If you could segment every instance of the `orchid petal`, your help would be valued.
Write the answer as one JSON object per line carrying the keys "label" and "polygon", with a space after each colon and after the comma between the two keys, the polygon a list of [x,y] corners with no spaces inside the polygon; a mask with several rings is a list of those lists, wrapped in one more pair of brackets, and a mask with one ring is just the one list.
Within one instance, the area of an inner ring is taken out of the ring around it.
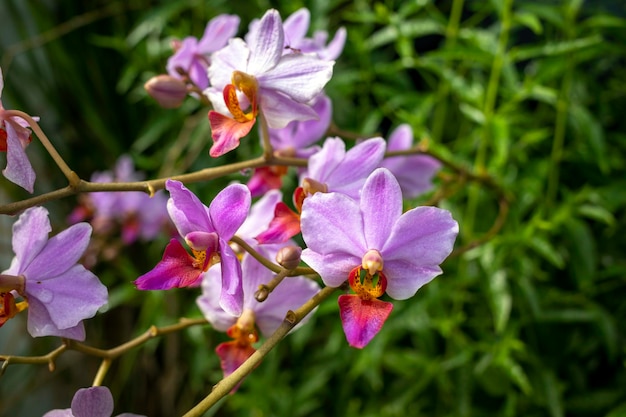
{"label": "orchid petal", "polygon": [[347,36],[347,32],[345,28],[341,27],[336,31],[335,35],[330,43],[325,48],[318,52],[319,58],[328,61],[334,60],[338,58],[342,51],[343,51]]}
{"label": "orchid petal", "polygon": [[307,104],[298,103],[289,97],[279,92],[261,87],[259,94],[261,101],[262,112],[267,121],[269,127],[275,129],[284,128],[289,123],[295,120],[302,121],[317,119],[317,113]]}
{"label": "orchid petal", "polygon": [[363,218],[364,235],[368,249],[376,249],[380,251],[388,238],[395,223],[399,219],[402,214],[402,195],[400,187],[397,181],[391,172],[383,168],[379,168],[372,173],[367,179],[362,190],[360,202],[360,208]]}
{"label": "orchid petal", "polygon": [[31,302],[34,297],[43,305],[48,312],[53,323],[60,329],[66,329],[76,326],[84,319],[93,317],[97,312],[99,308],[106,304],[108,297],[107,289],[92,272],[88,271],[81,265],[77,264],[58,276],[39,281],[35,281],[27,277],[25,291]]}
{"label": "orchid petal", "polygon": [[161,290],[174,288],[199,286],[201,284],[202,270],[194,267],[194,258],[192,258],[178,240],[172,238],[169,244],[167,245],[161,261],[149,272],[139,277],[134,283],[139,290]]}
{"label": "orchid petal", "polygon": [[201,53],[206,54],[219,50],[236,34],[241,19],[235,15],[224,15],[219,15],[209,21],[201,38],[198,43],[198,49]]}
{"label": "orchid petal", "polygon": [[282,57],[275,67],[261,75],[258,76],[259,82],[266,89],[271,89],[282,93],[290,97],[297,102],[304,103],[311,101],[320,93],[328,81],[332,78],[334,61],[324,61],[312,55],[293,54],[289,54]]}
{"label": "orchid petal", "polygon": [[381,162],[384,156],[385,148],[385,141],[381,138],[370,138],[358,144],[345,153],[345,156],[341,162],[331,174],[325,182],[329,185],[329,191],[340,191],[354,197],[358,197],[358,192],[367,178]]}
{"label": "orchid petal", "polygon": [[405,260],[397,260],[399,259],[389,260],[385,259],[384,269],[387,279],[387,284],[386,293],[392,298],[398,300],[403,300],[412,297],[423,286],[442,273],[441,269],[437,264],[431,265],[421,265]]}
{"label": "orchid petal", "polygon": [[284,43],[284,36],[281,17],[276,9],[270,9],[264,15],[260,21],[256,30],[249,41],[251,53],[249,58],[247,72],[251,74],[261,74],[276,66],[282,56]]}
{"label": "orchid petal", "polygon": [[309,160],[308,169],[306,175],[322,183],[326,183],[328,178],[330,178],[333,172],[345,157],[345,143],[340,138],[336,137],[334,138],[327,138],[324,142],[322,149],[317,153],[311,156]]}
{"label": "orchid petal", "polygon": [[344,253],[332,253],[324,255],[305,248],[300,256],[303,261],[320,275],[325,285],[332,287],[339,287],[348,279],[350,271],[355,267],[361,264],[361,257],[359,257]]}
{"label": "orchid petal", "polygon": [[340,314],[345,335],[350,346],[361,349],[367,345],[380,330],[390,314],[393,308],[392,303],[381,301],[376,299],[368,300],[363,300],[359,297],[355,295],[340,295],[338,301],[340,310]]}
{"label": "orchid petal", "polygon": [[410,260],[417,265],[430,266],[439,265],[452,251],[458,231],[458,224],[448,211],[434,207],[418,207],[403,214],[394,225],[386,244],[380,251],[385,260],[404,259]]}
{"label": "orchid petal", "polygon": [[249,60],[250,50],[247,44],[241,38],[234,38],[229,41],[227,46],[213,54],[211,59],[211,63],[208,69],[208,74],[212,88],[209,88],[210,91],[214,89],[219,92],[211,100],[215,109],[220,109],[216,103],[219,102],[224,103],[222,90],[226,85],[231,83],[232,72],[236,70],[242,70],[241,65]]}
{"label": "orchid petal", "polygon": [[297,47],[299,42],[306,36],[306,33],[310,25],[310,13],[307,8],[303,7],[290,15],[283,23],[285,42],[287,46]]}
{"label": "orchid petal", "polygon": [[218,251],[219,243],[219,237],[217,233],[213,232],[205,232],[200,231],[196,232],[191,232],[186,235],[185,238],[186,243],[193,249],[197,251],[205,251],[209,254],[213,253]]}
{"label": "orchid petal", "polygon": [[250,192],[246,186],[242,184],[231,184],[216,195],[209,207],[209,215],[216,231],[221,238],[225,240],[229,240],[244,222],[250,210],[251,200]]}
{"label": "orchid petal", "polygon": [[274,217],[269,224],[267,230],[259,234],[256,238],[259,244],[281,243],[296,235],[300,232],[300,217],[294,212],[283,202],[278,202],[275,207]]}
{"label": "orchid petal", "polygon": [[94,387],[79,389],[72,399],[71,408],[74,417],[109,417],[112,415],[114,408],[114,404],[112,395],[108,388],[100,386],[96,386]]}
{"label": "orchid petal", "polygon": [[10,122],[6,122],[5,126],[7,134],[7,163],[6,167],[2,172],[5,177],[10,181],[18,185],[33,194],[35,180],[36,176],[31,164],[19,139],[18,133]]}
{"label": "orchid petal", "polygon": [[222,287],[221,288],[219,303],[222,308],[228,313],[235,316],[240,316],[243,310],[243,299],[244,297],[242,285],[242,274],[241,265],[237,257],[226,241],[221,241],[220,245],[221,267],[222,271],[221,280]]}
{"label": "orchid petal", "polygon": [[26,268],[21,272],[30,280],[48,280],[57,276],[65,272],[78,262],[88,246],[91,234],[92,228],[88,223],[79,223],[72,226],[51,238],[46,245]]}
{"label": "orchid petal", "polygon": [[363,225],[358,203],[343,194],[337,193],[324,193],[318,192],[304,200],[301,217],[301,227],[303,239],[310,249],[321,254],[329,254],[334,252],[351,254],[360,258],[368,248],[363,233]]}
{"label": "orchid petal", "polygon": [[15,257],[10,269],[3,273],[20,275],[24,269],[28,267],[35,257],[39,254],[46,244],[48,240],[48,235],[51,231],[51,228],[48,216],[48,211],[43,207],[34,207],[26,210],[13,225],[12,245]]}
{"label": "orchid petal", "polygon": [[[251,345],[241,345],[235,341],[227,342],[222,343],[216,347],[216,352],[220,359],[221,368],[223,369],[224,378],[231,374],[243,364],[256,350]],[[234,392],[238,388],[239,384],[236,385],[230,393]]]}
{"label": "orchid petal", "polygon": [[241,138],[247,135],[256,121],[256,117],[246,122],[239,122],[229,117],[215,111],[210,111],[208,116],[210,123],[214,142],[209,152],[212,157],[218,157],[230,151],[235,149],[239,146]]}
{"label": "orchid petal", "polygon": [[171,180],[167,180],[165,188],[169,191],[170,195],[167,205],[167,210],[179,233],[183,237],[191,232],[200,230],[210,232],[214,231],[209,219],[207,209],[197,197],[179,181]]}
{"label": "orchid petal", "polygon": [[[268,337],[277,330],[284,321],[288,310],[295,310],[301,306],[316,294],[320,289],[319,285],[314,281],[308,278],[302,277],[289,277],[272,291],[267,300],[261,303],[255,301],[257,304],[254,309],[257,318],[256,323],[264,337]],[[292,331],[304,325],[312,316],[312,314],[307,314]]]}
{"label": "orchid petal", "polygon": [[222,272],[220,263],[213,266],[204,274],[202,282],[202,295],[196,299],[196,303],[207,320],[216,330],[224,332],[228,330],[231,326],[235,324],[238,317],[228,313],[220,306],[220,298],[222,287],[221,277]]}
{"label": "orchid petal", "polygon": [[29,334],[34,337],[52,336],[63,337],[75,340],[81,341],[85,340],[85,331],[83,322],[81,320],[76,326],[63,329],[59,329],[54,323],[47,308],[38,299],[33,297],[29,301],[27,327]]}

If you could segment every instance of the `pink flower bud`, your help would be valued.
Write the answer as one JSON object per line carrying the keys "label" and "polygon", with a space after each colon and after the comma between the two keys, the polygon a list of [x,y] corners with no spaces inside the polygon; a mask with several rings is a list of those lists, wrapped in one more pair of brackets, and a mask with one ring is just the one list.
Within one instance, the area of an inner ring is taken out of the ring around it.
{"label": "pink flower bud", "polygon": [[295,246],[285,246],[279,250],[276,256],[276,260],[278,264],[289,270],[294,269],[299,265],[300,261],[300,257],[302,252],[302,248]]}
{"label": "pink flower bud", "polygon": [[145,83],[144,87],[150,96],[154,98],[162,108],[176,108],[180,106],[187,95],[187,88],[184,82],[169,75],[164,74],[153,77]]}

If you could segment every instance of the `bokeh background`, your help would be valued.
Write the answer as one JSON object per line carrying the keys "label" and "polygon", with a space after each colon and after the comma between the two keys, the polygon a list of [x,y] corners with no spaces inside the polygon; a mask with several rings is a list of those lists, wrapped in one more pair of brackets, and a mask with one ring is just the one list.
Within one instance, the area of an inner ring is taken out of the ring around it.
{"label": "bokeh background", "polygon": [[[285,17],[304,5],[311,10],[313,29],[334,32],[343,25],[348,31],[347,43],[326,90],[335,105],[334,122],[339,128],[365,136],[388,133],[400,123],[410,123],[418,139],[427,140],[431,149],[466,169],[491,175],[512,202],[503,230],[487,242],[443,264],[444,274],[406,301],[399,302],[380,334],[362,351],[346,345],[334,299],[322,304],[310,323],[281,343],[244,383],[236,394],[223,400],[206,415],[227,416],[541,416],[626,416],[625,328],[626,307],[626,5],[621,0],[410,0],[221,1],[209,0],[0,0],[0,65],[5,75],[3,106],[41,116],[41,126],[81,178],[112,167],[119,156],[127,153],[149,177],[166,176],[259,155],[257,139],[246,140],[238,151],[213,161],[207,154],[211,142],[205,107],[190,97],[179,110],[163,110],[143,92],[143,82],[164,71],[172,39],[202,35],[206,22],[221,12],[241,15],[240,35],[271,6]],[[104,381],[116,399],[116,413],[127,411],[154,416],[180,416],[208,393],[222,375],[214,347],[226,338],[205,325],[154,340],[116,360]],[[199,317],[194,290],[136,292],[130,282],[155,265],[169,237],[165,232],[161,238],[121,248],[118,236],[103,237],[105,246],[115,248],[92,268],[112,293],[108,311],[87,322],[88,344],[111,348],[145,331],[151,325],[169,325],[182,316]],[[90,385],[100,361],[72,351],[61,356],[53,373],[41,365],[10,365],[0,379],[0,416],[37,416],[52,408],[67,408],[76,389]],[[458,246],[471,241],[488,231],[498,214],[497,195],[482,184],[464,181],[445,169],[435,182],[452,195],[439,205],[452,211],[461,228]],[[56,338],[30,339],[22,316],[0,328],[0,353],[31,355],[47,353],[60,344]],[[67,184],[37,140],[27,150],[38,176],[34,191],[39,194]],[[47,203],[56,231],[64,229],[77,197]],[[10,229],[14,219],[0,216],[0,270],[7,268],[11,258]],[[246,179],[246,173],[192,186],[206,202],[229,181]],[[0,180],[0,203],[28,197],[18,186]],[[428,200],[427,196],[407,203],[407,209]]]}

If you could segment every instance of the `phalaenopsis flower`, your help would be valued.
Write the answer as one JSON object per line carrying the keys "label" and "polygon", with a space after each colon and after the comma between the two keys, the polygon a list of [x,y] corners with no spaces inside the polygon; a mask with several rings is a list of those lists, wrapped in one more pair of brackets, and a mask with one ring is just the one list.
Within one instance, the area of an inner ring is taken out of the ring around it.
{"label": "phalaenopsis flower", "polygon": [[[79,389],[75,394],[71,403],[71,408],[67,409],[58,409],[47,412],[43,417],[111,417],[114,409],[114,403],[112,395],[109,389],[103,386],[96,386],[92,387]],[[144,417],[146,416],[130,413],[123,413],[116,416],[119,417]]]}
{"label": "phalaenopsis flower", "polygon": [[239,38],[231,39],[227,47],[213,54],[209,72],[210,87],[206,91],[215,109],[209,113],[214,143],[210,151],[211,156],[217,157],[238,147],[240,138],[247,134],[255,123],[258,115],[262,114],[270,128],[282,128],[292,121],[314,119],[318,116],[309,104],[322,90],[331,77],[334,61],[325,61],[312,54],[304,54],[295,52],[285,54],[283,25],[279,13],[272,9],[265,13],[247,43]]}
{"label": "phalaenopsis flower", "polygon": [[166,187],[170,194],[167,206],[168,212],[180,235],[190,249],[190,255],[178,239],[172,239],[166,248],[161,261],[149,272],[141,276],[134,282],[139,290],[162,290],[180,287],[200,287],[203,274],[214,264],[221,263],[221,279],[220,306],[229,313],[237,316],[241,314],[243,299],[240,262],[228,242],[245,220],[250,208],[251,199],[249,191],[243,184],[232,184],[219,192],[208,208],[188,189],[179,181],[167,180]]}
{"label": "phalaenopsis flower", "polygon": [[9,268],[0,274],[0,325],[27,306],[28,310],[27,330],[34,337],[53,335],[84,341],[85,335],[83,320],[94,316],[99,309],[107,303],[108,295],[106,288],[93,273],[77,263],[87,248],[92,230],[88,223],[80,223],[72,226],[51,238],[47,238],[51,229],[47,210],[42,207],[35,207],[26,210],[13,226],[12,244],[15,255]]}
{"label": "phalaenopsis flower", "polygon": [[435,207],[417,207],[402,214],[402,193],[396,178],[386,168],[378,168],[367,178],[358,201],[340,193],[317,193],[304,200],[301,219],[302,236],[307,246],[302,255],[302,260],[319,273],[326,285],[336,288],[347,280],[355,294],[339,296],[340,313],[344,332],[350,345],[359,348],[365,347],[379,331],[391,312],[393,304],[378,299],[385,293],[393,299],[400,300],[412,297],[420,287],[429,282],[443,271],[438,267],[451,252],[458,232],[458,225],[449,212]]}

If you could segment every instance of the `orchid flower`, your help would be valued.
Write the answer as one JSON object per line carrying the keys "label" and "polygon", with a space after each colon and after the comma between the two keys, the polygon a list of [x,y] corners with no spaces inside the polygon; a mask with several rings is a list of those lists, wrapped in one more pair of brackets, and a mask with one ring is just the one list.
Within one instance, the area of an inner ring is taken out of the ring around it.
{"label": "orchid flower", "polygon": [[[408,156],[400,156],[386,157],[379,166],[389,169],[394,175],[398,181],[402,190],[404,197],[410,199],[429,191],[433,188],[432,180],[437,171],[441,168],[441,163],[436,159],[428,155],[412,155]],[[387,152],[408,150],[412,148],[414,139],[412,130],[408,124],[402,124],[391,133],[387,143]]]}
{"label": "orchid flower", "polygon": [[[304,277],[289,277],[284,279],[273,291],[264,302],[256,301],[255,294],[260,285],[269,283],[274,274],[250,255],[245,255],[242,262],[244,299],[243,304],[243,313],[238,317],[234,317],[219,306],[219,282],[210,275],[219,274],[217,270],[211,269],[206,275],[202,284],[203,295],[197,299],[197,303],[206,318],[216,330],[225,332],[234,340],[217,345],[216,351],[221,360],[221,364],[225,377],[232,373],[250,356],[255,352],[253,344],[258,341],[257,326],[260,330],[262,335],[267,338],[280,326],[289,310],[295,310],[316,294],[320,288],[316,282]],[[294,329],[302,326],[311,317],[309,313]]]}
{"label": "orchid flower", "polygon": [[319,273],[326,286],[337,287],[347,280],[355,294],[339,296],[339,306],[343,328],[349,345],[363,349],[379,331],[394,307],[391,303],[378,300],[385,292],[393,299],[400,300],[412,297],[420,288],[442,272],[439,265],[451,253],[458,231],[458,225],[449,212],[435,207],[417,207],[403,214],[401,189],[396,179],[387,169],[379,168],[370,175],[364,185],[359,202],[339,193],[317,193],[304,200],[301,219],[302,236],[308,247],[302,252],[302,260]]}
{"label": "orchid flower", "polygon": [[214,143],[210,151],[211,156],[216,157],[234,149],[239,145],[239,140],[249,132],[256,121],[257,116],[261,113],[267,122],[269,128],[281,128],[294,120],[308,120],[318,117],[309,104],[322,90],[331,77],[334,61],[324,61],[313,55],[294,53],[284,54],[284,35],[282,22],[279,13],[271,8],[263,17],[247,43],[239,38],[230,39],[229,45],[214,54],[209,69],[210,88],[205,91],[216,110],[209,113],[209,117]]}
{"label": "orchid flower", "polygon": [[[150,196],[143,192],[113,192],[88,194],[81,198],[81,204],[70,214],[69,219],[72,223],[90,218],[90,222],[94,228],[95,232],[106,233],[117,223],[121,224],[122,240],[125,244],[131,244],[139,238],[146,240],[155,238],[169,222],[166,207],[167,196],[160,190]],[[92,175],[91,181],[99,183],[143,181],[143,175],[135,170],[133,162],[130,156],[124,155],[118,159],[113,172],[109,171],[97,172]]]}
{"label": "orchid flower", "polygon": [[217,51],[225,46],[229,40],[235,35],[238,29],[240,18],[235,15],[228,15],[223,14],[217,16],[208,22],[201,40],[191,36],[174,43],[176,51],[168,60],[166,68],[170,76],[182,79],[181,73],[188,75],[189,78],[199,89],[204,90],[209,86],[209,81],[207,71],[211,61],[210,57],[212,53]]}
{"label": "orchid flower", "polygon": [[12,244],[15,255],[9,268],[0,274],[0,324],[28,306],[27,329],[33,337],[47,336],[51,335],[84,341],[85,335],[83,320],[94,316],[99,309],[107,303],[108,296],[106,288],[95,275],[77,263],[87,248],[92,230],[90,224],[82,223],[74,225],[53,237],[47,238],[51,228],[47,211],[43,206],[26,209],[13,226]]}
{"label": "orchid flower", "polygon": [[228,242],[244,221],[250,208],[250,193],[244,185],[238,184],[230,185],[220,192],[207,207],[189,190],[180,181],[168,180],[165,185],[170,194],[167,206],[169,214],[179,233],[191,250],[191,256],[177,239],[172,239],[166,248],[162,260],[149,272],[139,277],[134,283],[141,290],[161,290],[179,287],[195,287],[200,286],[203,274],[214,264],[221,263],[221,283],[220,304],[223,309],[236,316],[241,315],[243,299],[241,276],[241,266],[237,257]]}
{"label": "orchid flower", "polygon": [[295,190],[294,197],[294,202],[297,212],[292,211],[286,204],[281,202],[277,204],[274,219],[267,230],[258,236],[257,240],[261,243],[273,243],[282,241],[291,237],[300,232],[300,211],[305,198],[318,192],[339,192],[358,200],[360,191],[367,177],[382,161],[385,150],[385,141],[381,138],[374,138],[368,139],[358,144],[346,152],[344,142],[339,138],[327,138],[321,150],[310,157],[307,170],[301,175],[303,185]]}
{"label": "orchid flower", "polygon": [[18,185],[31,193],[34,191],[34,183],[36,176],[31,164],[25,152],[26,148],[32,139],[28,123],[24,120],[18,117],[5,116],[5,110],[2,104],[1,99],[4,83],[1,68],[0,71],[0,152],[6,152],[7,156],[7,162],[6,167],[2,172],[5,177],[10,181]]}
{"label": "orchid flower", "polygon": [[[67,409],[58,409],[47,412],[43,417],[111,417],[114,409],[114,403],[112,395],[109,389],[103,386],[96,386],[88,388],[82,388],[77,391],[74,396],[71,403],[71,408]],[[122,413],[116,417],[144,417],[146,416],[130,413]]]}

